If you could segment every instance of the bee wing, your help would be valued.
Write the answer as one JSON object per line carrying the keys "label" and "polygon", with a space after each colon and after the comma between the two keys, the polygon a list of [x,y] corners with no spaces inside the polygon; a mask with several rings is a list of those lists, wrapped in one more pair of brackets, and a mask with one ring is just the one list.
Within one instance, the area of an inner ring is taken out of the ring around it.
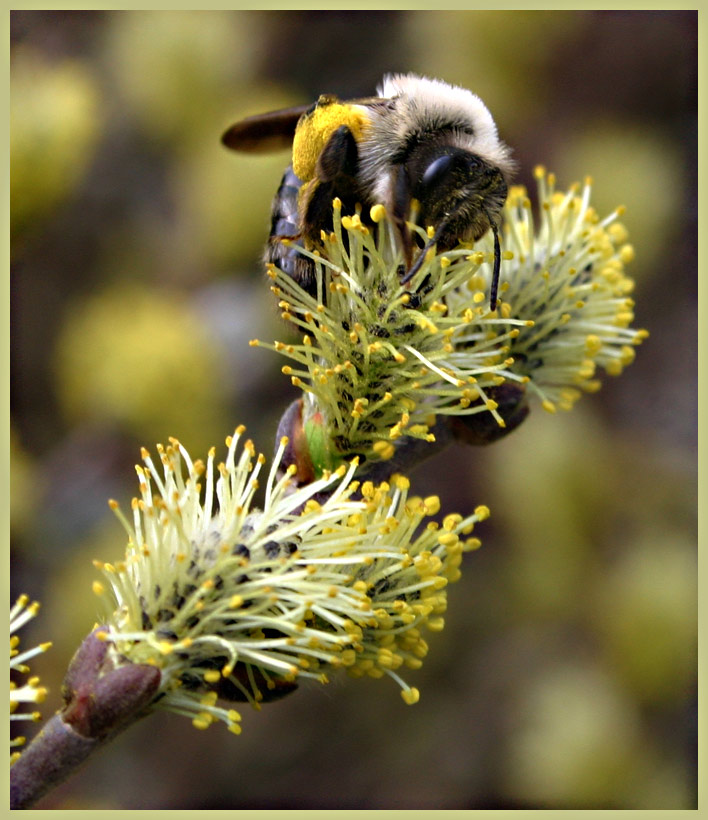
{"label": "bee wing", "polygon": [[[298,121],[303,114],[314,109],[317,104],[308,104],[282,109],[248,117],[235,123],[224,132],[220,141],[229,149],[248,153],[265,153],[277,151],[290,147]],[[370,97],[345,101],[349,104],[371,107],[388,107],[392,100],[377,97]]]}
{"label": "bee wing", "polygon": [[371,97],[361,98],[346,100],[348,104],[372,107],[386,106],[396,99],[395,97],[391,98],[385,98],[377,96],[373,96]]}
{"label": "bee wing", "polygon": [[237,122],[225,131],[221,139],[222,143],[229,149],[250,153],[264,153],[278,151],[291,146],[297,123],[303,113],[307,111],[311,104],[288,108],[262,114],[251,116]]}

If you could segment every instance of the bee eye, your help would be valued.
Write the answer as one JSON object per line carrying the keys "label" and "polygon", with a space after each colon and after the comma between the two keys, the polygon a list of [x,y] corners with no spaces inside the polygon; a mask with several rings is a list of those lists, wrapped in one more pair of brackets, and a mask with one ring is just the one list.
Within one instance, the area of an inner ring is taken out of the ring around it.
{"label": "bee eye", "polygon": [[423,186],[430,187],[435,185],[441,181],[447,173],[451,166],[453,161],[453,156],[447,154],[438,157],[428,165],[423,175],[421,182]]}

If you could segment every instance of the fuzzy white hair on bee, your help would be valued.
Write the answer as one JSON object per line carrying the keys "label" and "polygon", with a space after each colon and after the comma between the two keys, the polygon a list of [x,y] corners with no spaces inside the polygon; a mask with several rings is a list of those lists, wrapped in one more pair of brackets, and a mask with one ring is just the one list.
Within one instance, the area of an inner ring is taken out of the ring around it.
{"label": "fuzzy white hair on bee", "polygon": [[370,121],[360,145],[362,173],[377,200],[390,205],[393,183],[391,166],[406,160],[412,146],[423,138],[441,138],[461,149],[466,150],[499,169],[506,178],[512,174],[515,166],[511,156],[511,150],[499,138],[496,124],[489,110],[480,97],[465,88],[414,74],[387,74],[376,90],[382,99],[391,100],[391,108],[370,109]]}
{"label": "fuzzy white hair on bee", "polygon": [[514,167],[510,150],[499,138],[496,124],[489,110],[480,97],[467,89],[438,80],[412,74],[387,74],[377,89],[377,93],[383,98],[398,97],[400,107],[400,123],[408,123],[408,131],[415,129],[445,128],[449,124],[459,140],[459,146],[477,154],[496,165],[506,173],[511,173]]}

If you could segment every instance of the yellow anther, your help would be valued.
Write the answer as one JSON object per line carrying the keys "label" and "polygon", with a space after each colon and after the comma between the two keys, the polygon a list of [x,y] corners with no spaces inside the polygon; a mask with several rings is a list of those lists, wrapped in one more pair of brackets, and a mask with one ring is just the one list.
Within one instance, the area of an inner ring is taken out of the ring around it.
{"label": "yellow anther", "polygon": [[418,702],[420,698],[420,693],[418,689],[414,687],[408,689],[404,689],[401,691],[401,695],[405,703],[409,705],[412,705]]}
{"label": "yellow anther", "polygon": [[385,207],[381,204],[375,204],[370,210],[370,216],[373,222],[376,223],[382,222],[386,215]]}

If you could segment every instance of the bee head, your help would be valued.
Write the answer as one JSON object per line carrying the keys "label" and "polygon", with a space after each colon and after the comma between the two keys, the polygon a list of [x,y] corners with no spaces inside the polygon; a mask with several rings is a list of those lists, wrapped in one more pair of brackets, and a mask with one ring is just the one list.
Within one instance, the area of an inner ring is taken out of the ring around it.
{"label": "bee head", "polygon": [[491,222],[496,220],[507,196],[507,185],[502,171],[494,164],[474,153],[459,147],[434,145],[428,148],[420,148],[410,156],[406,169],[410,193],[421,205],[420,218],[423,223],[439,226],[444,224],[444,228],[438,239],[438,248],[447,249],[461,240],[478,240],[491,226]]}

